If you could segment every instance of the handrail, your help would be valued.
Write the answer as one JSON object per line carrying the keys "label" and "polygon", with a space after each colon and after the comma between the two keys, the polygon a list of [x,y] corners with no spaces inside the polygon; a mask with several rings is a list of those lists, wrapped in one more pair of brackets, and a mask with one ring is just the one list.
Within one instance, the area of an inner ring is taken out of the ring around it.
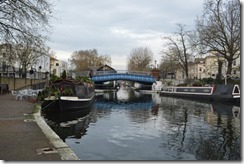
{"label": "handrail", "polygon": [[150,72],[140,71],[135,71],[121,70],[115,70],[117,71],[113,70],[108,70],[110,71],[105,70],[103,71],[95,71],[93,74],[93,76],[100,75],[116,74],[128,74],[143,75],[151,75]]}

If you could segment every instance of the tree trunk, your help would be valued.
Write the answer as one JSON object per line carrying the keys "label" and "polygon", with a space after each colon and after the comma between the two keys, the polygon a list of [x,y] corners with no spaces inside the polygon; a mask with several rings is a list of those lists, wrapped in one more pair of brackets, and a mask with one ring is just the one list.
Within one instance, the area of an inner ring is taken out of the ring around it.
{"label": "tree trunk", "polygon": [[22,78],[22,74],[23,70],[22,68],[19,68],[19,77]]}
{"label": "tree trunk", "polygon": [[228,60],[227,70],[227,74],[229,74],[230,75],[232,71],[232,64],[233,60]]}
{"label": "tree trunk", "polygon": [[222,68],[223,62],[219,60],[218,61],[218,73],[216,77],[217,80],[220,81],[221,81],[222,72]]}
{"label": "tree trunk", "polygon": [[185,71],[186,77],[188,80],[189,75],[188,70],[188,64],[186,60],[185,67]]}

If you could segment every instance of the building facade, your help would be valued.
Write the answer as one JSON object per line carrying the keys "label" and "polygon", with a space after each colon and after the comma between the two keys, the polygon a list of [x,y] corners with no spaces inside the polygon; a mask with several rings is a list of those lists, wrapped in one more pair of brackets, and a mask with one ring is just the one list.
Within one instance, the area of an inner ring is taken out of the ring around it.
{"label": "building facade", "polygon": [[[218,69],[219,63],[218,64],[219,61],[223,62],[221,71],[222,70],[221,74],[223,79],[226,75],[227,67],[227,60],[221,56],[215,53],[209,53],[203,58],[196,58],[193,62],[189,62],[188,65],[188,78],[192,79],[196,79],[211,78],[216,79],[216,77],[218,73]],[[240,57],[233,61],[232,66],[232,72],[230,76],[233,78],[240,78]],[[184,71],[181,67],[177,66],[176,66],[175,70],[176,78],[174,79],[182,81],[186,79],[186,76]]]}
{"label": "building facade", "polygon": [[65,70],[67,73],[68,66],[68,62],[62,61],[57,59],[53,57],[51,57],[50,60],[50,74],[55,75],[59,77],[60,77],[63,71]]}

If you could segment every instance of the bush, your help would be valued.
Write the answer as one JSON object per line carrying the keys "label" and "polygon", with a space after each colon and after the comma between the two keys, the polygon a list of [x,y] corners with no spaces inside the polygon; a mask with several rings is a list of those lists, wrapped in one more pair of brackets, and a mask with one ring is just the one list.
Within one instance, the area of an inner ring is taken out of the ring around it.
{"label": "bush", "polygon": [[185,83],[187,87],[188,86],[192,84],[194,80],[192,79],[188,79],[190,78],[186,79],[185,78],[184,85]]}
{"label": "bush", "polygon": [[202,82],[201,82],[198,80],[197,80],[193,82],[192,85],[193,86],[202,86]]}
{"label": "bush", "polygon": [[63,79],[67,79],[66,78],[67,75],[65,70],[64,70],[61,75],[62,80]]}
{"label": "bush", "polygon": [[63,96],[73,96],[74,94],[73,90],[71,89],[73,88],[65,88],[63,92],[62,93]]}
{"label": "bush", "polygon": [[214,84],[215,83],[215,79],[208,77],[210,78],[203,78],[202,80],[203,84]]}
{"label": "bush", "polygon": [[228,78],[227,80],[227,84],[236,84],[240,85],[240,79],[234,79]]}
{"label": "bush", "polygon": [[187,86],[187,84],[185,83],[181,83],[181,84],[176,85],[178,86]]}
{"label": "bush", "polygon": [[37,100],[42,101],[46,98],[46,93],[43,91],[45,90],[38,92],[37,99]]}

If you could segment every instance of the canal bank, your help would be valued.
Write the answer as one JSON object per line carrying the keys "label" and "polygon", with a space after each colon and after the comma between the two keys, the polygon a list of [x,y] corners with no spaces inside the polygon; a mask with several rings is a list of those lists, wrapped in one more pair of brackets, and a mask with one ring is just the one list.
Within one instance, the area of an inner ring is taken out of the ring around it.
{"label": "canal bank", "polygon": [[1,104],[0,109],[1,114],[0,119],[0,132],[1,130],[0,139],[0,160],[9,161],[48,161],[71,160],[79,160],[70,148],[55,134],[45,122],[42,118],[40,114],[40,109],[39,105],[26,101],[19,101],[14,99],[11,94],[0,95],[0,100]]}

